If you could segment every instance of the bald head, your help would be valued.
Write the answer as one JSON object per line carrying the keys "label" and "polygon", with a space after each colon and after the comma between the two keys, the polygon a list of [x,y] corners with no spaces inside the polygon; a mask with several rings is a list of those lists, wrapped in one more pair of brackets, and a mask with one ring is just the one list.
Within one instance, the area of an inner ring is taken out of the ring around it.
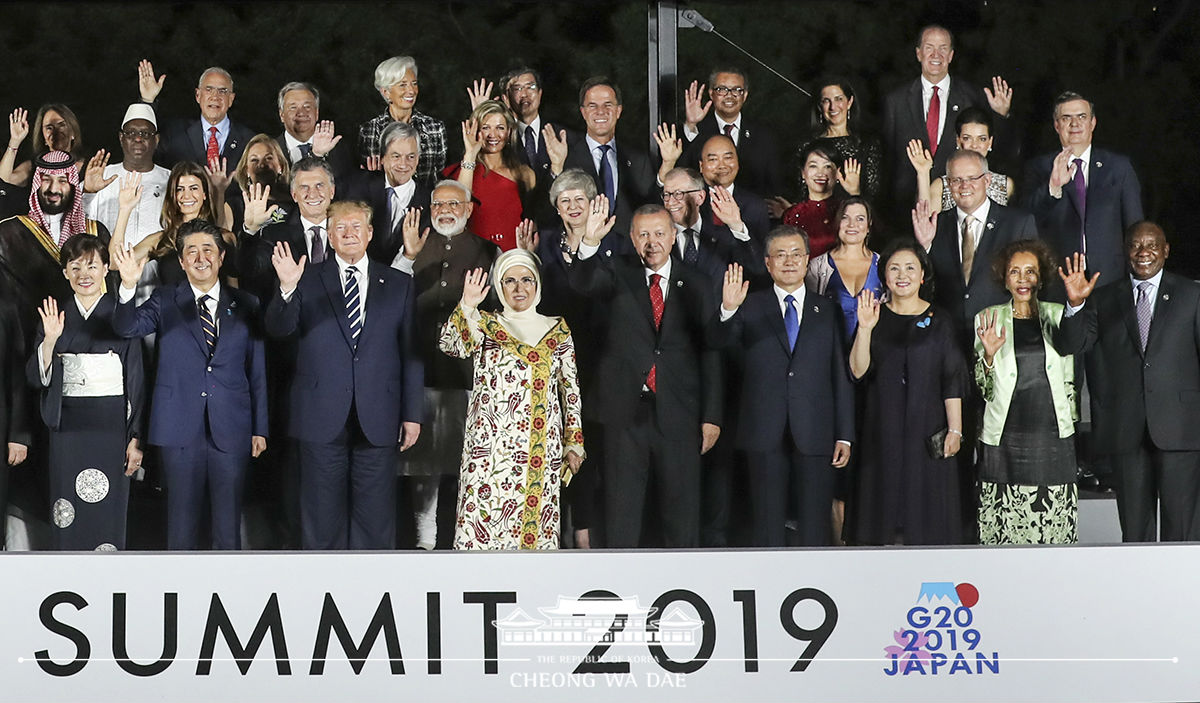
{"label": "bald head", "polygon": [[723,135],[716,135],[709,138],[703,145],[699,165],[702,177],[708,185],[729,187],[733,183],[739,172],[740,167],[736,147],[731,138]]}

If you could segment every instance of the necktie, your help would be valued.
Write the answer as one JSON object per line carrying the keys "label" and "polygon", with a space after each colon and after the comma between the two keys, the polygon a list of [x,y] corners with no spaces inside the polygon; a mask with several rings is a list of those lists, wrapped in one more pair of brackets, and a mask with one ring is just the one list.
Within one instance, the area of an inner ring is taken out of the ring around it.
{"label": "necktie", "polygon": [[616,202],[615,181],[611,165],[609,162],[608,155],[611,149],[611,145],[605,144],[598,147],[600,151],[600,166],[599,173],[604,193],[609,201],[609,214],[612,215],[615,211]]}
{"label": "necktie", "polygon": [[524,145],[529,164],[532,165],[536,162],[538,150],[536,136],[532,127],[527,125],[524,134]]}
{"label": "necktie", "polygon": [[345,275],[344,294],[348,321],[352,339],[357,343],[362,327],[361,305],[357,277],[358,269],[354,266],[348,266]]}
{"label": "necktie", "polygon": [[935,155],[938,147],[940,111],[940,107],[939,86],[932,86],[933,94],[931,97],[927,114],[926,127],[930,151],[931,155]]}
{"label": "necktie", "polygon": [[312,233],[309,255],[309,264],[318,264],[323,262],[325,258],[325,245],[321,234],[322,228],[314,225],[308,230]]}
{"label": "necktie", "polygon": [[724,135],[728,137],[735,142],[736,146],[736,140],[734,134],[735,124],[726,124],[723,128]]}
{"label": "necktie", "polygon": [[969,285],[973,266],[973,261],[976,248],[976,244],[972,230],[975,220],[972,216],[968,215],[963,218],[961,234],[961,248],[962,270],[964,279],[964,283]]}
{"label": "necktie", "polygon": [[784,316],[785,331],[787,336],[790,351],[794,350],[794,348],[798,334],[799,325],[797,312],[795,306],[795,298],[791,295],[787,295],[784,299],[786,310]]}
{"label": "necktie", "polygon": [[394,232],[400,228],[404,215],[405,209],[400,207],[399,196],[394,188],[389,188],[389,206],[391,225],[391,231]]}
{"label": "necktie", "polygon": [[301,159],[311,156],[313,152],[313,148],[311,143],[305,143],[299,145],[300,155]]}
{"label": "necktie", "polygon": [[690,227],[684,230],[685,238],[685,246],[683,254],[683,258],[685,262],[691,265],[695,265],[698,259],[698,249],[695,240],[696,231]]}
{"label": "necktie", "polygon": [[1081,226],[1080,241],[1080,252],[1086,255],[1086,227],[1085,223],[1086,219],[1086,185],[1083,172],[1083,162],[1081,158],[1075,158],[1073,161],[1075,168],[1073,179],[1073,185],[1080,215]]}
{"label": "necktie", "polygon": [[217,139],[217,127],[209,127],[209,136],[206,147],[206,163],[210,163],[215,159],[219,157],[219,145]]}
{"label": "necktie", "polygon": [[1152,284],[1147,281],[1142,281],[1137,285],[1138,293],[1136,301],[1136,311],[1141,349],[1143,353],[1146,349],[1153,312],[1151,294]]}
{"label": "necktie", "polygon": [[205,293],[198,300],[198,309],[201,325],[205,340],[209,357],[211,358],[215,350],[216,336],[216,330],[214,321],[208,307],[208,302],[213,298]]}
{"label": "necktie", "polygon": [[[660,274],[655,273],[650,275],[649,295],[651,303],[656,331],[660,328],[664,307],[664,299],[662,289],[660,285],[662,278]],[[647,377],[646,385],[651,392],[656,392],[656,365],[653,365]]]}

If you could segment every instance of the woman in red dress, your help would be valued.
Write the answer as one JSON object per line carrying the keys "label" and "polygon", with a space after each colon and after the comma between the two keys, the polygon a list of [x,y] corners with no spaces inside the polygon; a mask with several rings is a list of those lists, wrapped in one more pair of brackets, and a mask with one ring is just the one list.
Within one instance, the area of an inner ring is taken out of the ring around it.
{"label": "woman in red dress", "polygon": [[[841,200],[845,194],[860,195],[861,166],[856,159],[845,159],[844,165],[841,154],[828,139],[820,139],[809,146],[801,155],[802,173],[807,192],[807,198],[794,204],[777,197],[767,202],[774,216],[778,216],[781,211],[783,224],[802,228],[809,235],[809,257],[817,257],[831,249],[837,241],[839,222],[835,216]],[[844,193],[835,196],[835,189],[840,184]]]}
{"label": "woman in red dress", "polygon": [[477,203],[468,226],[470,232],[497,244],[504,252],[517,247],[516,231],[522,220],[524,195],[533,190],[536,180],[534,170],[520,162],[515,118],[510,110],[498,101],[488,100],[480,103],[462,125],[464,155],[461,163],[448,166],[443,173],[446,177],[456,179],[468,189]]}

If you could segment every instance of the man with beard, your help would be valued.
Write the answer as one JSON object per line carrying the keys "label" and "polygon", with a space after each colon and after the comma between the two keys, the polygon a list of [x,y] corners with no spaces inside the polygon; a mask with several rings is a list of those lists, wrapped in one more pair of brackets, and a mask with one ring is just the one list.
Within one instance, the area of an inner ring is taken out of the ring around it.
{"label": "man with beard", "polygon": [[79,175],[72,156],[65,152],[52,151],[34,159],[35,170],[32,181],[28,215],[16,216],[0,222],[0,295],[15,302],[26,345],[31,342],[36,321],[36,307],[47,297],[66,299],[72,292],[63,274],[58,252],[61,244],[75,234],[86,233],[99,236],[107,244],[110,234],[104,225],[84,217]]}
{"label": "man with beard", "polygon": [[436,543],[436,518],[437,498],[443,472],[456,473],[460,464],[468,397],[472,384],[472,367],[470,359],[454,359],[439,351],[438,341],[442,327],[460,300],[467,271],[481,268],[488,271],[499,250],[497,245],[465,231],[473,209],[470,190],[456,180],[442,180],[433,190],[430,208],[434,232],[420,228],[420,212],[410,209],[403,221],[403,251],[392,266],[412,274],[417,289],[418,338],[425,365],[425,438],[405,456],[404,474],[414,476],[417,541],[419,547],[432,549]]}
{"label": "man with beard", "polygon": [[132,248],[146,237],[161,230],[162,206],[170,171],[154,163],[154,157],[158,144],[157,121],[154,109],[145,103],[134,103],[128,107],[118,134],[124,161],[106,166],[109,157],[106,152],[90,161],[85,174],[83,202],[87,216],[100,222],[111,232],[115,227],[119,208],[120,178],[140,174],[142,193],[130,216],[125,232],[125,243]]}
{"label": "man with beard", "polygon": [[348,148],[342,144],[342,136],[335,133],[335,124],[331,121],[320,121],[320,94],[316,87],[309,83],[293,81],[286,84],[278,93],[279,116],[285,132],[275,137],[290,164],[294,166],[303,159],[311,156],[323,159],[328,163],[333,174],[338,178],[344,177],[354,169],[353,158]]}
{"label": "man with beard", "polygon": [[373,208],[372,224],[374,235],[368,247],[368,257],[385,264],[393,264],[403,245],[403,226],[405,215],[412,209],[421,210],[421,229],[430,225],[429,216],[430,189],[414,179],[420,155],[419,132],[410,124],[398,121],[387,125],[380,137],[381,171],[358,171],[349,178],[341,198],[366,202]]}
{"label": "man with beard", "polygon": [[[236,97],[232,76],[224,69],[216,66],[206,69],[201,75],[195,90],[195,99],[200,109],[200,119],[178,118],[170,121],[161,132],[157,155],[161,164],[168,168],[181,161],[190,161],[204,165],[217,158],[224,162],[224,170],[228,173],[235,167],[255,132],[246,126],[232,121],[227,114]],[[139,90],[143,102],[153,105],[162,90],[166,76],[162,75],[155,79],[151,62],[143,59],[138,66]]]}

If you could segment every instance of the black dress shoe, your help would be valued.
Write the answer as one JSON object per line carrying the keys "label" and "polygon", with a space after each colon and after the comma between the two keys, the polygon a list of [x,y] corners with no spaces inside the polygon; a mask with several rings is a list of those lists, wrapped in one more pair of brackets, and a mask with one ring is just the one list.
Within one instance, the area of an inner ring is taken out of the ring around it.
{"label": "black dress shoe", "polygon": [[1101,482],[1097,476],[1088,469],[1080,467],[1077,473],[1077,484],[1079,489],[1086,490],[1101,490]]}

